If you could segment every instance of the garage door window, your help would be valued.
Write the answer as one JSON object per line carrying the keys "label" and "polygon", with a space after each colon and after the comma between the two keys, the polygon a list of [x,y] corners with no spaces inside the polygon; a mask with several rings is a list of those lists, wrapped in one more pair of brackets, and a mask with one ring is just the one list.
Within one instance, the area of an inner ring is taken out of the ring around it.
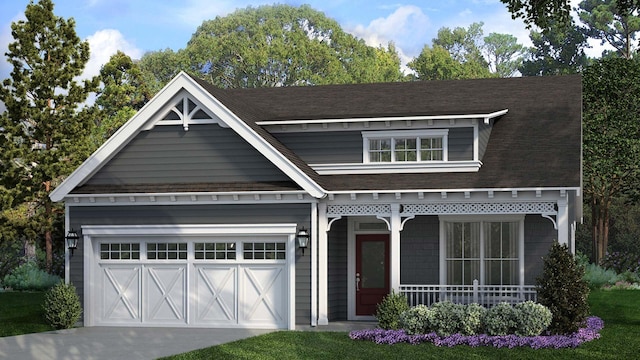
{"label": "garage door window", "polygon": [[136,260],[140,259],[140,244],[136,243],[100,243],[100,258],[103,260]]}
{"label": "garage door window", "polygon": [[262,260],[266,259],[285,260],[286,258],[286,244],[283,242],[245,242],[244,245],[244,252],[243,250],[244,259],[251,260]]}
{"label": "garage door window", "polygon": [[236,260],[236,247],[234,242],[201,242],[199,243],[194,243],[194,255],[196,260]]}
{"label": "garage door window", "polygon": [[147,243],[147,259],[152,260],[187,260],[187,243],[168,243]]}

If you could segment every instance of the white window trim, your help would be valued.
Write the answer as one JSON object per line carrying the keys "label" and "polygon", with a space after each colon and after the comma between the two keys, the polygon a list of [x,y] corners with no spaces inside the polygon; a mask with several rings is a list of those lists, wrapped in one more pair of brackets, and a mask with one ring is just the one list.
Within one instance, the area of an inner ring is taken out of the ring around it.
{"label": "white window trim", "polygon": [[525,215],[487,215],[479,216],[473,215],[469,216],[459,215],[439,215],[440,238],[439,245],[440,285],[447,285],[446,260],[447,233],[446,226],[446,222],[481,222],[480,232],[481,242],[480,249],[481,253],[480,258],[480,279],[477,279],[482,286],[484,283],[484,256],[483,252],[484,230],[484,223],[489,222],[519,222],[518,229],[519,234],[518,245],[519,270],[518,279],[518,285],[525,285],[524,280],[524,227]]}
{"label": "white window trim", "polygon": [[[363,163],[370,164],[399,164],[416,163],[423,164],[448,162],[448,129],[431,129],[418,131],[412,130],[407,131],[403,130],[393,131],[361,131],[363,140]],[[434,161],[430,160],[424,161],[421,160],[413,162],[409,161],[395,161],[395,143],[394,138],[416,138],[416,148],[417,156],[419,156],[420,150],[420,138],[425,138],[427,137],[442,137],[442,143],[443,159],[440,161]],[[370,153],[369,144],[371,140],[375,140],[378,139],[391,139],[391,154],[392,158],[391,162],[371,162],[369,157]]]}

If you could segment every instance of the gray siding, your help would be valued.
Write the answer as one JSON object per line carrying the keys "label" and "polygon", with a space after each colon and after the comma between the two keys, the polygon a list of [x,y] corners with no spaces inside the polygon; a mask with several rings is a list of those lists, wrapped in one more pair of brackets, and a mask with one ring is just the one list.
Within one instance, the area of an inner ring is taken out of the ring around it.
{"label": "gray siding", "polygon": [[[147,225],[162,224],[228,224],[251,223],[293,223],[310,228],[310,204],[277,204],[273,205],[209,205],[187,206],[154,206],[106,207],[70,207],[71,228],[80,229],[82,225],[130,225],[143,224]],[[302,256],[301,251],[296,250],[296,276],[295,280],[296,292],[296,324],[310,324],[310,255]],[[84,300],[83,265],[83,245],[81,241],[70,262],[70,274],[71,280],[76,287],[81,300]]]}
{"label": "gray siding", "polygon": [[492,126],[490,125],[485,125],[483,121],[479,123],[479,159],[482,160],[488,144],[490,135],[491,134]]}
{"label": "gray siding", "polygon": [[[334,131],[332,132],[309,132],[287,133],[275,133],[274,136],[303,160],[310,164],[362,163],[363,159],[362,135],[360,131]],[[473,128],[467,127],[450,129],[448,138],[449,146],[449,160],[456,161],[473,160]]]}
{"label": "gray siding", "polygon": [[331,230],[328,234],[328,315],[329,321],[338,321],[347,319],[348,300],[347,297],[347,246],[348,242],[347,237],[347,218],[344,218],[332,224]]}
{"label": "gray siding", "polygon": [[436,216],[416,216],[416,218],[408,221],[405,225],[401,235],[400,247],[401,261],[401,267],[400,280],[402,284],[439,284],[439,218]]}
{"label": "gray siding", "polygon": [[557,237],[557,231],[555,230],[551,221],[539,215],[526,215],[525,220],[525,284],[530,285],[536,285],[536,277],[542,273],[543,263],[542,258],[546,256],[553,242]]}
{"label": "gray siding", "polygon": [[448,139],[449,161],[458,161],[473,160],[473,128],[469,127],[463,127],[459,128],[451,128],[448,135]]}
{"label": "gray siding", "polygon": [[232,130],[215,125],[194,125],[186,132],[179,126],[158,126],[151,130],[139,134],[87,182],[87,184],[148,184],[169,183],[226,182],[289,181],[288,177],[254,148]]}

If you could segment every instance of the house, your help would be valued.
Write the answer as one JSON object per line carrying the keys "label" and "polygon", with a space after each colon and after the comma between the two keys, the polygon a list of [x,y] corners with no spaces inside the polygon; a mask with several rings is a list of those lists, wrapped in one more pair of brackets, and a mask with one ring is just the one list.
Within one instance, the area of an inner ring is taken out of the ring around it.
{"label": "house", "polygon": [[[535,278],[542,270],[542,259],[554,240],[574,247],[575,225],[581,218],[581,78],[573,76],[222,90],[182,72],[51,193],[52,200],[66,203],[65,231],[75,230],[81,237],[76,250],[67,254],[66,280],[75,284],[84,305],[84,326],[160,326],[294,328],[296,324],[325,325],[332,321],[371,319],[377,302],[392,289],[405,293],[413,304],[446,300],[488,303],[535,298]],[[310,235],[309,247],[300,249],[296,237]]]}

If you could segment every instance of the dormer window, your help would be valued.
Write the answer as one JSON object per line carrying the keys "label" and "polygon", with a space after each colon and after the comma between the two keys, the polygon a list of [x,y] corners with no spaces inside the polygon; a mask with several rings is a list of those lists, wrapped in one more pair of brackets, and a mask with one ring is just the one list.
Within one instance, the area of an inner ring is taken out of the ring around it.
{"label": "dormer window", "polygon": [[404,131],[370,131],[362,132],[363,142],[363,157],[364,163],[386,163],[409,162],[439,162],[448,160],[448,148],[447,144],[448,136],[448,129],[440,129],[438,130]]}

